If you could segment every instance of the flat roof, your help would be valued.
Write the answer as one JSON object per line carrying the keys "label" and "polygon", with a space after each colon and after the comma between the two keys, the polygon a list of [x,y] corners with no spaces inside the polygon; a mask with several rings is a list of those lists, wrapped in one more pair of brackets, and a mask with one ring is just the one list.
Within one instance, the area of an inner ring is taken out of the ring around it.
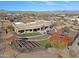
{"label": "flat roof", "polygon": [[40,20],[35,20],[37,21],[26,23],[20,22],[16,22],[12,23],[15,25],[13,26],[20,30],[28,29],[32,29],[39,28],[44,26],[48,26],[52,24],[51,23],[50,21]]}

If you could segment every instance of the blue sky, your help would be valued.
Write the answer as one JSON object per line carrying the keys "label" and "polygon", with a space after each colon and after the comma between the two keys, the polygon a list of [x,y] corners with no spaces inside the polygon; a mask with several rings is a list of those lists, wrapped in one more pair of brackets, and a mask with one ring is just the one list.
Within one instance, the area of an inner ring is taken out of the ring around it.
{"label": "blue sky", "polygon": [[79,1],[0,1],[0,9],[2,9],[12,11],[18,11],[16,10],[23,11],[60,11],[64,10],[75,11],[79,11]]}

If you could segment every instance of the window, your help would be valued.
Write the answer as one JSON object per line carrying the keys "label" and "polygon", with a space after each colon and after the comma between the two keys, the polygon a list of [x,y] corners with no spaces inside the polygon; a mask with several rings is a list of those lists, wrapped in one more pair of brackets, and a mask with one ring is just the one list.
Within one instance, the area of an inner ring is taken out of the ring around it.
{"label": "window", "polygon": [[24,32],[24,30],[20,30],[17,32],[22,33]]}
{"label": "window", "polygon": [[53,25],[51,25],[50,28],[53,28]]}
{"label": "window", "polygon": [[43,30],[43,27],[40,29]]}
{"label": "window", "polygon": [[33,31],[37,31],[37,29],[33,29]]}
{"label": "window", "polygon": [[32,29],[29,29],[29,31],[32,31]]}
{"label": "window", "polygon": [[41,30],[44,30],[45,29],[44,25],[42,28],[41,26]]}
{"label": "window", "polygon": [[49,27],[47,26],[44,28],[47,29]]}

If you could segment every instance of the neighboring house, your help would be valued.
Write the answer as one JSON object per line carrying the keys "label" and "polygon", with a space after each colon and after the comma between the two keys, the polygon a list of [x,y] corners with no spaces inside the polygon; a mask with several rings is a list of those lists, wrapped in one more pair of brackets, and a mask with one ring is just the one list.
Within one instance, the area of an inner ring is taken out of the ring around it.
{"label": "neighboring house", "polygon": [[[71,41],[68,46],[69,51],[73,51],[69,53],[71,53],[76,56],[78,53],[79,55],[79,33],[71,30],[67,31],[69,32],[64,32],[63,29],[61,29],[56,33],[55,33],[53,38],[55,39],[59,37],[63,40],[64,39],[59,36],[63,36],[68,35],[66,36],[71,37]],[[66,41],[66,43],[67,43],[67,42]]]}
{"label": "neighboring house", "polygon": [[78,21],[79,23],[79,19],[76,15],[76,17],[73,17],[69,20],[74,21]]}
{"label": "neighboring house", "polygon": [[[69,42],[69,45],[72,45],[72,42],[74,42],[75,38],[77,36],[78,33],[69,29],[66,29],[66,28],[65,29],[63,28],[58,30],[57,32],[54,32],[50,34],[52,35],[52,38],[56,40],[57,39],[65,40],[63,42],[66,41],[67,44],[67,41]],[[69,42],[70,40],[71,42]],[[66,29],[66,30],[65,29]],[[68,39],[67,39],[68,38]]]}
{"label": "neighboring house", "polygon": [[61,31],[60,29],[59,34],[64,36],[65,35],[66,35],[72,38],[71,41],[71,42],[68,47],[70,52],[70,50],[74,51],[71,53],[78,54],[79,54],[79,33],[71,30],[68,30],[70,31],[66,33],[65,31],[64,33],[62,29]]}
{"label": "neighboring house", "polygon": [[35,20],[37,21],[26,23],[26,24],[22,22],[14,22],[13,24],[14,30],[17,34],[21,34],[31,32],[40,32],[42,34],[46,34],[53,30],[53,26],[51,22],[50,21],[40,20]]}
{"label": "neighboring house", "polygon": [[76,19],[79,23],[79,18],[77,18]]}
{"label": "neighboring house", "polygon": [[77,19],[73,18],[72,17],[71,21],[75,21]]}
{"label": "neighboring house", "polygon": [[69,45],[72,41],[72,38],[70,36],[66,35],[62,35],[56,32],[52,33],[50,38],[52,42],[53,41],[56,42],[54,41],[59,41],[59,40],[65,44],[65,45]]}
{"label": "neighboring house", "polygon": [[67,27],[66,27],[59,29],[57,32],[61,35],[67,35],[71,37],[72,37],[72,42],[77,34],[77,32],[73,31],[69,28]]}

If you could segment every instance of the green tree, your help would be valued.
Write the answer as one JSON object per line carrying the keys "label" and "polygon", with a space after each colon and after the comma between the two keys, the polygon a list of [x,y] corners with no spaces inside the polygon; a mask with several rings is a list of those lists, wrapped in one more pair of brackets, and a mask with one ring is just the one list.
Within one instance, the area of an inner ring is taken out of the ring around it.
{"label": "green tree", "polygon": [[6,25],[6,31],[9,32],[13,31],[13,29],[14,29],[12,25],[8,25],[7,27]]}
{"label": "green tree", "polygon": [[51,44],[49,43],[47,43],[45,47],[46,48],[52,47],[51,46]]}
{"label": "green tree", "polygon": [[67,46],[60,40],[56,40],[58,41],[53,41],[52,44],[54,48],[61,49],[63,49]]}

